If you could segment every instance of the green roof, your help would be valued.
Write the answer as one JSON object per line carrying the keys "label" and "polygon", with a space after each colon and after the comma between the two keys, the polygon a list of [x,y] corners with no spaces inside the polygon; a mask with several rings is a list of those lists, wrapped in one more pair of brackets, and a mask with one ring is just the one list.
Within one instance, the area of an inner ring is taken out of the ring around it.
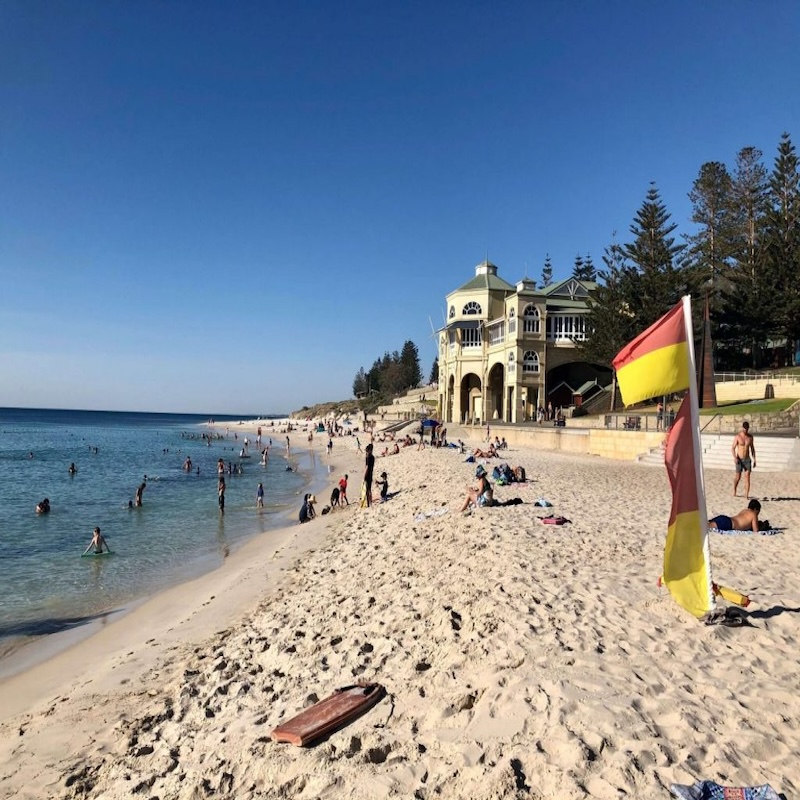
{"label": "green roof", "polygon": [[487,273],[478,275],[454,291],[458,292],[485,289],[496,291],[516,292],[516,288],[495,274]]}

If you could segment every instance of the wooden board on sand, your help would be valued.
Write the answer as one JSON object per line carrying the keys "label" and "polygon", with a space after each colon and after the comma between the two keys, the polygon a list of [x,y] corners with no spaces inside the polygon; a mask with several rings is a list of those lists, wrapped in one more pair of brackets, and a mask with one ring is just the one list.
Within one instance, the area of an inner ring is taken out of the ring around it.
{"label": "wooden board on sand", "polygon": [[271,733],[272,740],[279,742],[286,742],[298,746],[306,746],[311,744],[361,715],[383,698],[386,694],[384,687],[375,682],[343,687],[291,719],[277,726]]}

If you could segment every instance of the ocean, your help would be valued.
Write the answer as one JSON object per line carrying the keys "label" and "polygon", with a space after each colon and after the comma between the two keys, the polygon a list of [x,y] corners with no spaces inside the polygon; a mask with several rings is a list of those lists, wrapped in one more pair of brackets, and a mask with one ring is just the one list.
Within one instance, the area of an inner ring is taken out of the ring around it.
{"label": "ocean", "polygon": [[[292,432],[292,460],[286,461],[285,433],[274,433],[268,420],[262,431],[262,446],[273,442],[267,467],[261,465],[254,434],[248,433],[250,459],[239,458],[244,433],[237,431],[236,418],[215,417],[222,439],[203,439],[203,433],[211,433],[207,417],[193,415],[0,408],[0,656],[30,637],[65,630],[97,618],[104,613],[216,568],[239,542],[265,531],[296,523],[303,492],[315,490],[325,478],[325,468],[308,448],[304,433]],[[217,459],[242,465],[243,474],[225,474],[227,489],[224,515],[219,512],[217,500]],[[99,526],[113,553],[109,556],[80,556],[89,544],[94,526]],[[147,475],[142,507],[129,508],[129,502]],[[50,514],[36,515],[34,507],[46,496],[50,501]],[[258,482],[265,484],[264,509],[255,507]],[[192,473],[182,469],[187,456],[192,459]],[[73,462],[78,471],[69,474]]]}

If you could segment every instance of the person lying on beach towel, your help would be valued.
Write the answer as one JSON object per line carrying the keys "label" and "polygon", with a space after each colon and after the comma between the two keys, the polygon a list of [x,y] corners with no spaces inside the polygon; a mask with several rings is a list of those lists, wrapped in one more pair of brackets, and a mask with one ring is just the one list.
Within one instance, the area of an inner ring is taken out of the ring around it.
{"label": "person lying on beach towel", "polygon": [[749,503],[747,508],[742,510],[734,516],[719,515],[709,520],[708,525],[709,529],[715,529],[728,531],[733,530],[759,532],[758,516],[760,512],[761,508],[760,502],[754,499]]}

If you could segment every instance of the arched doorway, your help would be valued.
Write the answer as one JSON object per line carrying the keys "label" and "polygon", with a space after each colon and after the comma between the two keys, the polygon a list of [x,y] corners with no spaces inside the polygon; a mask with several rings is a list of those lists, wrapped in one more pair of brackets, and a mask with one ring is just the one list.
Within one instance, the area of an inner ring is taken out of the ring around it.
{"label": "arched doorway", "polygon": [[450,375],[448,382],[445,415],[445,420],[449,423],[453,423],[453,403],[455,387],[455,379],[453,375]]}
{"label": "arched doorway", "polygon": [[502,363],[496,363],[490,370],[487,380],[487,399],[486,420],[504,419],[504,412],[503,395],[505,379],[505,371]]}
{"label": "arched doorway", "polygon": [[468,373],[462,379],[460,389],[460,405],[459,405],[461,417],[459,421],[463,423],[480,422],[483,416],[482,399],[482,390],[481,381],[479,377],[473,373]]}

